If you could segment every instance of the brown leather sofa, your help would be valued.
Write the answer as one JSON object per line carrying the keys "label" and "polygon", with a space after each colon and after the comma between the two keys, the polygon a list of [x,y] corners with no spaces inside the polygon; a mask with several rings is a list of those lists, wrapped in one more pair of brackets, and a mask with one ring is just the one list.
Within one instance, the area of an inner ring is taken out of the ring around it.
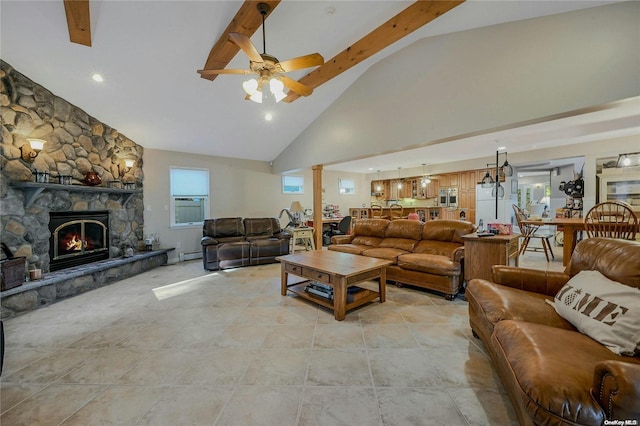
{"label": "brown leather sofa", "polygon": [[522,425],[603,425],[605,421],[630,420],[640,420],[640,357],[617,355],[600,343],[581,333],[555,311],[545,300],[551,300],[568,280],[582,270],[597,270],[610,279],[636,288],[640,287],[640,243],[630,241],[599,238],[588,238],[578,244],[564,272],[553,272],[504,266],[493,266],[493,282],[480,279],[470,280],[466,290],[471,328],[475,336],[479,336],[485,344],[501,379],[510,397]]}
{"label": "brown leather sofa", "polygon": [[416,286],[444,293],[447,300],[453,300],[460,290],[463,277],[463,268],[464,246],[461,236],[475,232],[476,226],[470,222],[453,220],[438,220],[423,222],[405,219],[392,220],[378,219],[366,219],[356,221],[351,235],[332,237],[332,244],[327,248],[331,250],[390,260],[395,263],[387,267],[387,280]]}
{"label": "brown leather sofa", "polygon": [[243,266],[256,265],[276,262],[276,256],[289,254],[290,234],[282,230],[277,218],[249,218],[233,217],[231,218],[218,218],[205,220],[203,227],[203,235],[201,242],[203,253],[203,265],[205,270],[215,270]]}

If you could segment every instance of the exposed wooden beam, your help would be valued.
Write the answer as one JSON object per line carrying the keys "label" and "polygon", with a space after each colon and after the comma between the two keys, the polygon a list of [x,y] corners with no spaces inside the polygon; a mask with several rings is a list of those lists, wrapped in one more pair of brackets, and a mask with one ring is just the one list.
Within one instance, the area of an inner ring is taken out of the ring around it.
{"label": "exposed wooden beam", "polygon": [[91,47],[91,32],[90,19],[89,0],[64,0],[64,5],[70,40],[71,42],[80,44]]}
{"label": "exposed wooden beam", "polygon": [[[213,47],[209,54],[203,69],[207,70],[220,69],[224,69],[240,50],[238,46],[229,39],[229,34],[233,32],[240,33],[250,37],[258,30],[262,24],[262,17],[257,8],[257,3],[267,3],[270,7],[270,11],[266,14],[267,18],[273,10],[277,7],[281,0],[269,0],[255,1],[245,0],[236,14]],[[201,78],[209,79],[213,81],[217,76],[216,74],[201,75]]]}
{"label": "exposed wooden beam", "polygon": [[[447,1],[433,0],[419,0],[414,3],[358,41],[299,80],[303,84],[314,89],[373,55],[464,2],[464,0]],[[298,94],[290,91],[283,101],[291,102],[299,98]]]}

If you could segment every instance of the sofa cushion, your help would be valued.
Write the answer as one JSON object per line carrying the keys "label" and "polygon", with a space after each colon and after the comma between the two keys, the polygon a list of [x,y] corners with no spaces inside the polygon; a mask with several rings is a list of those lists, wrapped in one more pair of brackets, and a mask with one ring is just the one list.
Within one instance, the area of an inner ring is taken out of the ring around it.
{"label": "sofa cushion", "polygon": [[369,236],[365,235],[357,235],[352,239],[351,244],[365,246],[369,248],[373,247],[377,247],[383,239],[382,237]]}
{"label": "sofa cushion", "polygon": [[597,271],[583,270],[570,279],[560,290],[555,297],[553,305],[557,313],[570,322],[579,330],[607,347],[616,354],[632,356],[640,352],[640,289],[625,285],[609,279]]}
{"label": "sofa cushion", "polygon": [[245,218],[243,221],[245,231],[246,239],[250,241],[259,238],[268,238],[272,237],[275,233],[279,232],[280,228],[278,223],[277,229],[274,229],[274,220],[271,218]]}
{"label": "sofa cushion", "polygon": [[407,219],[399,219],[391,222],[387,227],[385,234],[385,238],[397,238],[415,240],[421,240],[423,223]]}
{"label": "sofa cushion", "polygon": [[328,245],[328,250],[336,251],[341,252],[360,255],[366,250],[371,249],[371,246],[366,245],[352,244],[334,244],[329,246]]}
{"label": "sofa cushion", "polygon": [[385,231],[391,221],[384,219],[362,219],[356,221],[353,230],[353,234],[357,236],[364,236],[380,238],[381,239],[385,237]]}
{"label": "sofa cushion", "polygon": [[432,254],[410,253],[409,253],[398,256],[397,265],[405,269],[439,275],[452,276],[460,275],[461,271],[461,266],[459,262],[453,262],[449,256],[434,255]]}
{"label": "sofa cushion", "polygon": [[244,227],[242,217],[234,217],[232,218],[223,218],[209,219],[205,220],[203,227],[203,236],[209,236],[218,239],[223,238],[244,237]]}
{"label": "sofa cushion", "polygon": [[437,255],[451,257],[454,251],[458,248],[462,246],[462,244],[450,242],[446,242],[434,240],[423,240],[418,242],[412,251],[415,253],[419,253]]}
{"label": "sofa cushion", "polygon": [[391,261],[395,264],[399,255],[411,253],[408,251],[397,248],[389,247],[381,248],[379,247],[366,250],[362,253],[362,255]]}
{"label": "sofa cushion", "polygon": [[616,360],[640,363],[639,358],[620,357],[584,334],[573,331],[522,321],[504,320],[496,324],[491,339],[499,366],[499,371],[503,371],[507,380],[519,391],[516,398],[520,399],[535,424],[560,424],[559,419],[566,419],[566,423],[590,425],[602,425],[605,419],[605,414],[602,408],[590,394],[596,364],[606,360]]}
{"label": "sofa cushion", "polygon": [[380,243],[377,248],[395,248],[403,250],[407,252],[411,252],[414,247],[416,243],[416,240],[403,238],[384,238]]}
{"label": "sofa cushion", "polygon": [[459,243],[463,244],[462,236],[475,232],[476,226],[471,222],[456,220],[436,220],[432,221],[428,221],[423,225],[422,240],[430,240]]}
{"label": "sofa cushion", "polygon": [[473,279],[468,283],[466,293],[469,304],[476,308],[476,312],[484,317],[492,327],[502,320],[519,320],[575,331],[573,326],[554,311],[553,307],[544,302],[551,301],[551,297],[539,293],[527,291],[497,284],[481,279]]}

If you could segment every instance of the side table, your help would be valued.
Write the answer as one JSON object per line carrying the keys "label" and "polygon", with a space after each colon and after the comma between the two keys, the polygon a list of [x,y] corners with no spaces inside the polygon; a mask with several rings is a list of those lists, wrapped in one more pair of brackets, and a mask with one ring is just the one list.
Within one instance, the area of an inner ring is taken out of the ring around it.
{"label": "side table", "polygon": [[519,234],[504,235],[498,235],[487,237],[479,237],[476,233],[463,236],[464,244],[464,277],[466,282],[472,279],[480,278],[488,280],[492,280],[492,265],[500,265],[519,266],[519,261],[518,253],[519,251]]}
{"label": "side table", "polygon": [[291,248],[290,253],[295,253],[296,245],[297,240],[301,240],[305,247],[305,250],[315,250],[315,245],[313,235],[313,228],[309,227],[300,227],[296,228],[291,228],[288,230],[292,233],[291,242]]}

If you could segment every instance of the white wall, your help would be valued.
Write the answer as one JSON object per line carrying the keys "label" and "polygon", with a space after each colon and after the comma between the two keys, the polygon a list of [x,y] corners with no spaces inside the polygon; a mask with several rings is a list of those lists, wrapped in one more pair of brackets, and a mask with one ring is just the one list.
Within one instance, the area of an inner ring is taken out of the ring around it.
{"label": "white wall", "polygon": [[[177,259],[180,253],[196,252],[201,250],[199,242],[202,235],[202,226],[174,229],[170,229],[170,189],[169,168],[173,166],[209,169],[210,177],[210,217],[277,217],[282,209],[290,207],[292,201],[300,201],[304,208],[312,208],[313,194],[313,178],[311,169],[302,170],[291,174],[303,175],[305,179],[305,193],[301,195],[292,195],[282,194],[281,183],[281,175],[272,173],[269,164],[265,162],[199,155],[171,151],[144,149],[144,206],[145,234],[158,234],[161,247],[176,247],[175,251],[170,254],[171,260]],[[339,205],[344,215],[348,214],[348,207],[359,207],[363,203],[368,203],[370,195],[370,187],[365,175],[327,171],[322,173],[326,203]],[[354,179],[356,184],[356,195],[338,195],[338,181],[341,177]],[[287,222],[283,215],[280,225],[285,226]]]}
{"label": "white wall", "polygon": [[288,170],[293,168],[351,160],[411,147],[433,144],[444,139],[501,127],[640,95],[640,56],[637,52],[640,35],[640,2],[623,2],[616,4],[449,34],[420,40],[374,65],[289,146],[274,162],[274,170]]}

